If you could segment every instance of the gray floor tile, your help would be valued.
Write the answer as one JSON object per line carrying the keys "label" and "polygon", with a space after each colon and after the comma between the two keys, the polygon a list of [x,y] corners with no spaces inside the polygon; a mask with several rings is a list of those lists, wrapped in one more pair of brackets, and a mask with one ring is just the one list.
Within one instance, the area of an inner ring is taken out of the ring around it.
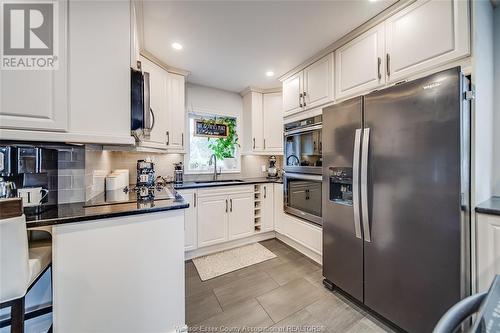
{"label": "gray floor tile", "polygon": [[218,313],[222,312],[222,308],[220,307],[219,303],[212,290],[208,290],[203,292],[197,293],[191,296],[186,297],[186,321],[188,325],[194,324],[211,317]]}
{"label": "gray floor tile", "polygon": [[265,293],[278,287],[278,284],[265,272],[256,272],[258,273],[248,275],[240,278],[220,287],[215,288],[214,292],[218,299],[223,309],[225,310],[233,304],[247,300],[256,297]]}
{"label": "gray floor tile", "polygon": [[322,297],[321,299],[306,307],[307,310],[327,326],[329,332],[344,332],[354,324],[360,321],[364,317],[364,313],[355,308],[350,306],[334,294],[330,294]]}
{"label": "gray floor tile", "polygon": [[322,295],[320,291],[310,283],[304,279],[300,278],[265,294],[261,296],[257,297],[257,299],[264,308],[274,322],[278,322],[290,315],[300,310],[319,299]]}
{"label": "gray floor tile", "polygon": [[308,259],[304,258],[299,259],[285,262],[282,264],[275,267],[268,272],[271,276],[278,284],[283,285],[293,280],[304,277],[308,274],[318,270],[318,265],[314,264]]}
{"label": "gray floor tile", "polygon": [[303,309],[295,313],[294,313],[271,327],[270,332],[327,332],[326,327],[324,324],[305,309]]}
{"label": "gray floor tile", "polygon": [[207,333],[209,328],[219,328],[219,331],[224,331],[221,326],[228,328],[235,327],[243,327],[260,328],[264,329],[274,324],[271,319],[259,303],[255,299],[251,299],[247,301],[233,304],[230,308],[221,313],[199,323],[195,326],[200,326],[200,332],[203,328]]}
{"label": "gray floor tile", "polygon": [[394,331],[387,329],[384,327],[365,317],[351,326],[350,327],[349,329],[344,332],[348,333],[390,333]]}

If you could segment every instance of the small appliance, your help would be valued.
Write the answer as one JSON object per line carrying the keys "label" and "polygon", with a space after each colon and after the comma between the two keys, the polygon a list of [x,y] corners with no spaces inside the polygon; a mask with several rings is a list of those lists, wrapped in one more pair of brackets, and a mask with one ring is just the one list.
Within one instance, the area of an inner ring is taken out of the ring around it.
{"label": "small appliance", "polygon": [[183,182],[184,169],[183,162],[178,162],[180,163],[174,163],[174,183],[178,184]]}
{"label": "small appliance", "polygon": [[137,179],[136,183],[137,193],[138,199],[143,199],[147,200],[152,196],[151,189],[153,189],[155,185],[155,173],[154,164],[150,159],[143,160],[137,160]]}
{"label": "small appliance", "polygon": [[267,178],[270,179],[277,179],[278,177],[278,169],[276,166],[276,156],[273,155],[269,157],[268,175]]}
{"label": "small appliance", "polygon": [[[154,112],[151,107],[150,102],[150,78],[149,73],[131,68],[131,130],[132,134],[136,139],[138,141],[150,139],[150,133],[154,126],[155,120]],[[138,62],[138,68],[140,68],[140,62]]]}
{"label": "small appliance", "polygon": [[36,206],[40,205],[50,192],[48,190],[41,187],[30,187],[28,188],[21,188],[17,190],[17,196],[23,200],[23,206],[25,207],[29,207]]}

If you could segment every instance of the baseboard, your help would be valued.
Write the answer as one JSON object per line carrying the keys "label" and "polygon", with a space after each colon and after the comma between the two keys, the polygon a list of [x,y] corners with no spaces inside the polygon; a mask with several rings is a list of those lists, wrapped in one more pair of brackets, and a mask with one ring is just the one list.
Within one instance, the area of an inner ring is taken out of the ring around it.
{"label": "baseboard", "polygon": [[276,238],[293,248],[300,252],[314,261],[321,265],[322,265],[322,256],[290,238],[287,236],[280,233],[276,232]]}
{"label": "baseboard", "polygon": [[275,232],[273,231],[263,233],[254,235],[249,237],[231,241],[206,247],[200,248],[190,251],[185,252],[185,260],[189,260],[198,257],[238,247],[262,241],[269,239],[275,238]]}

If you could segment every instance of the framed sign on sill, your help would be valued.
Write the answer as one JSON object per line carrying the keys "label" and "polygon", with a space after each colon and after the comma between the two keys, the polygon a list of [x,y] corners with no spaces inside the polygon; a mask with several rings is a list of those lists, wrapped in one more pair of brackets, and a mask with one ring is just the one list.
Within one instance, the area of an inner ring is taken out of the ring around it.
{"label": "framed sign on sill", "polygon": [[205,120],[201,119],[195,121],[195,131],[194,136],[200,137],[219,138],[227,138],[229,129],[227,124],[222,122],[215,122],[212,120]]}

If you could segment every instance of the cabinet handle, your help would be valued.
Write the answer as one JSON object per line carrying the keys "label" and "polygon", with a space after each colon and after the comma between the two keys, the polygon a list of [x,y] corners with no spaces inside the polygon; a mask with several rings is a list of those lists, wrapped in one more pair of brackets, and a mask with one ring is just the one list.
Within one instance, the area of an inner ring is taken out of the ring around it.
{"label": "cabinet handle", "polygon": [[302,102],[302,98],[303,94],[301,92],[299,95],[299,105],[301,109],[303,106]]}
{"label": "cabinet handle", "polygon": [[184,144],[184,133],[181,133],[181,141],[182,145],[181,145],[183,148]]}
{"label": "cabinet handle", "polygon": [[376,58],[378,59],[378,78],[380,81],[382,77],[381,72],[381,65],[382,61],[380,57]]}
{"label": "cabinet handle", "polygon": [[388,54],[386,54],[386,68],[387,66],[386,70],[387,76],[390,76],[390,55]]}
{"label": "cabinet handle", "polygon": [[225,207],[225,211],[227,214],[228,210],[228,201],[226,198],[225,202],[226,206]]}
{"label": "cabinet handle", "polygon": [[166,145],[168,146],[170,141],[169,138],[169,131],[166,131],[167,140],[166,141]]}
{"label": "cabinet handle", "polygon": [[230,200],[230,212],[234,211],[233,210],[232,197]]}
{"label": "cabinet handle", "polygon": [[196,207],[197,205],[197,193],[194,193],[193,207]]}
{"label": "cabinet handle", "polygon": [[256,141],[254,137],[253,139],[253,149],[255,149],[256,145]]}
{"label": "cabinet handle", "polygon": [[306,107],[306,92],[303,92],[303,106]]}
{"label": "cabinet handle", "polygon": [[264,198],[267,198],[267,188],[268,187],[264,186]]}
{"label": "cabinet handle", "polygon": [[265,150],[266,146],[266,139],[263,139],[263,147]]}

